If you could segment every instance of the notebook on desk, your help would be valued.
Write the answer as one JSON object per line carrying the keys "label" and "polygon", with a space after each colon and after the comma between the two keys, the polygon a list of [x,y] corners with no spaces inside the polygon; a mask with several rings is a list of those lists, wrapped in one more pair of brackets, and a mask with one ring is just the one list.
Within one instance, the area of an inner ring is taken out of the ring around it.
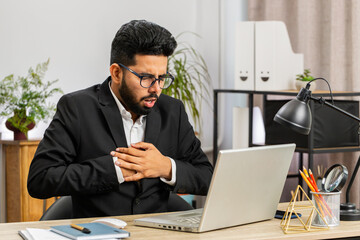
{"label": "notebook on desk", "polygon": [[137,219],[133,220],[135,225],[182,231],[195,232],[202,232],[245,224],[271,219],[274,217],[282,192],[295,148],[295,144],[282,144],[280,145],[264,146],[233,150],[223,150],[219,152],[213,175],[204,208],[187,211],[178,212]]}

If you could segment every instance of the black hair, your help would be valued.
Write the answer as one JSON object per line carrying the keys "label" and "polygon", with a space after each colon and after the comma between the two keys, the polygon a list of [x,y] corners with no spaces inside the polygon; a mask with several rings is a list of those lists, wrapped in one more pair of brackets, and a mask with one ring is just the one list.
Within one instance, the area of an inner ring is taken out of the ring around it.
{"label": "black hair", "polygon": [[136,65],[134,58],[135,54],[150,55],[162,55],[167,57],[173,54],[174,51],[177,46],[176,40],[168,30],[154,23],[143,20],[133,20],[121,26],[112,42],[110,64],[117,63],[121,63],[125,65]]}

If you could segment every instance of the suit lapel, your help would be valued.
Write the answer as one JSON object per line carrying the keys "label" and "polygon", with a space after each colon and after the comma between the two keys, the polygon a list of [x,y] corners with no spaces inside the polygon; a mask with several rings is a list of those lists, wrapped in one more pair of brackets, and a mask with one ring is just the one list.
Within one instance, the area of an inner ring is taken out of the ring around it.
{"label": "suit lapel", "polygon": [[123,126],[122,118],[118,108],[109,88],[109,81],[111,81],[111,77],[104,81],[102,85],[100,86],[99,95],[100,108],[103,113],[117,147],[127,147],[126,137]]}

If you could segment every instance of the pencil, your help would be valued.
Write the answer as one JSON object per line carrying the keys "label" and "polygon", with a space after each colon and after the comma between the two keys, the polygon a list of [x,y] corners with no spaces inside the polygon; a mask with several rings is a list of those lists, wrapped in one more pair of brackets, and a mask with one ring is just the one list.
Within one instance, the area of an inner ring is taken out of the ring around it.
{"label": "pencil", "polygon": [[88,228],[82,227],[78,225],[74,224],[70,224],[71,227],[80,231],[87,234],[91,233],[91,232]]}
{"label": "pencil", "polygon": [[306,177],[309,177],[309,175],[305,167],[303,165],[303,171]]}
{"label": "pencil", "polygon": [[304,180],[307,184],[311,190],[311,191],[315,192],[315,190],[311,183],[310,183],[308,179],[300,169],[299,171]]}
{"label": "pencil", "polygon": [[315,189],[318,189],[315,179],[311,170],[312,169],[309,169],[309,173],[311,178],[313,182],[315,187],[317,188]]}
{"label": "pencil", "polygon": [[[320,198],[318,194],[315,194],[315,199],[323,216],[325,216],[322,209],[321,204],[321,202],[323,206],[328,214],[330,215],[330,212],[329,214],[326,208],[322,202],[322,201],[318,201],[318,199],[320,200]],[[316,192],[314,188],[307,178],[301,170],[299,170],[300,173],[304,180],[307,184],[311,191],[315,193]]]}
{"label": "pencil", "polygon": [[[317,193],[318,192],[319,192],[315,179],[311,170],[312,169],[309,169],[309,173],[313,183],[314,187]],[[321,199],[325,205],[327,209],[331,216],[332,214],[333,216],[331,209],[328,205],[326,201],[325,200],[322,195],[319,195]]]}

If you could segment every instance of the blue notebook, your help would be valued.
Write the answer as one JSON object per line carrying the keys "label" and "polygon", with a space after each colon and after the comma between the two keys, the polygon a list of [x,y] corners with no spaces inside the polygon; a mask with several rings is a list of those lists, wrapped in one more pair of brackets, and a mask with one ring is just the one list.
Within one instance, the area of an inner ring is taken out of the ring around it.
{"label": "blue notebook", "polygon": [[78,225],[85,228],[89,229],[92,233],[87,234],[80,231],[71,227],[70,225],[51,226],[51,231],[55,232],[59,234],[67,237],[73,239],[79,240],[98,239],[121,238],[126,238],[130,236],[130,233],[124,230],[112,227],[101,223],[98,223],[94,222],[96,223],[92,223],[76,224]]}

